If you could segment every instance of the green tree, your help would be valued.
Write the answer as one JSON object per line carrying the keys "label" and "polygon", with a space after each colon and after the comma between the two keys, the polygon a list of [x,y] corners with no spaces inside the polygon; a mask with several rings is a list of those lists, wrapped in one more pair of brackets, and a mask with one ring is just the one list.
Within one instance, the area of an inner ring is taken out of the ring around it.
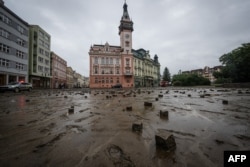
{"label": "green tree", "polygon": [[176,74],[178,75],[174,75],[172,79],[172,82],[174,86],[188,86],[205,85],[210,85],[210,81],[206,78],[203,77],[196,74]]}
{"label": "green tree", "polygon": [[166,81],[171,82],[171,78],[170,73],[167,67],[165,67],[163,74],[163,80]]}
{"label": "green tree", "polygon": [[[250,82],[250,43],[246,43],[230,52],[221,56],[219,59],[219,60],[224,66],[221,73],[222,77],[220,77],[229,80],[230,80],[233,82]],[[218,77],[217,73],[216,75],[215,73],[215,77]]]}

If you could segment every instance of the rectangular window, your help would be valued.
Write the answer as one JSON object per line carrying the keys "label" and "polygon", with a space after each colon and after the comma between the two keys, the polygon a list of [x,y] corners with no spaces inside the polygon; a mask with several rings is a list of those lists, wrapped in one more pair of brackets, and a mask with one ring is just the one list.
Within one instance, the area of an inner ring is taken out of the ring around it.
{"label": "rectangular window", "polygon": [[119,68],[116,69],[116,74],[119,74]]}
{"label": "rectangular window", "polygon": [[106,64],[109,64],[109,58],[106,58]]}
{"label": "rectangular window", "polygon": [[17,29],[22,35],[24,32],[24,28],[22,26],[18,25],[17,28]]}
{"label": "rectangular window", "polygon": [[39,37],[40,35],[43,39],[44,36],[44,33],[41,31],[39,31]]}
{"label": "rectangular window", "polygon": [[5,67],[9,67],[9,60],[3,59],[0,58],[0,66]]}
{"label": "rectangular window", "polygon": [[43,58],[42,57],[38,57],[38,61],[41,63],[43,63]]}
{"label": "rectangular window", "polygon": [[130,62],[129,60],[131,59],[126,59],[126,66],[129,66]]}
{"label": "rectangular window", "polygon": [[45,43],[44,42],[44,47],[48,49],[50,48],[49,44]]}
{"label": "rectangular window", "polygon": [[95,57],[95,64],[98,64],[98,57]]}
{"label": "rectangular window", "polygon": [[119,58],[116,58],[116,63],[118,66],[119,62]]}
{"label": "rectangular window", "polygon": [[44,41],[40,39],[39,40],[39,44],[40,46],[44,46]]}
{"label": "rectangular window", "polygon": [[46,60],[45,58],[45,64],[48,65],[49,65],[49,60]]}
{"label": "rectangular window", "polygon": [[16,62],[16,69],[21,70],[25,69],[24,68],[24,65],[20,63]]}
{"label": "rectangular window", "polygon": [[38,65],[38,71],[43,72],[43,66]]}
{"label": "rectangular window", "polygon": [[94,73],[97,74],[98,74],[98,68],[96,66],[94,69]]}
{"label": "rectangular window", "polygon": [[129,47],[129,42],[128,41],[124,42],[126,43],[126,47]]}
{"label": "rectangular window", "polygon": [[0,51],[7,53],[9,53],[10,49],[10,47],[1,43],[0,44]]}
{"label": "rectangular window", "polygon": [[45,51],[45,56],[49,57],[50,53],[47,51]]}
{"label": "rectangular window", "polygon": [[44,35],[44,39],[47,41],[49,41],[49,37],[46,35]]}
{"label": "rectangular window", "polygon": [[105,60],[102,56],[101,63],[101,64],[105,64]]}
{"label": "rectangular window", "polygon": [[44,50],[41,48],[39,48],[39,53],[43,55],[44,54]]}
{"label": "rectangular window", "polygon": [[21,46],[24,46],[25,45],[25,41],[19,38],[17,38],[17,42],[16,43]]}
{"label": "rectangular window", "polygon": [[45,72],[48,73],[49,73],[49,68],[47,67],[45,67]]}
{"label": "rectangular window", "polygon": [[17,50],[16,51],[16,56],[19,58],[24,59],[24,52]]}
{"label": "rectangular window", "polygon": [[3,29],[0,29],[0,36],[7,38],[9,38],[10,33],[7,31]]}
{"label": "rectangular window", "polygon": [[1,20],[6,23],[9,24],[11,23],[11,19],[10,19],[6,16],[4,14],[0,13],[0,20]]}
{"label": "rectangular window", "polygon": [[113,58],[110,58],[110,63],[112,66],[113,62]]}

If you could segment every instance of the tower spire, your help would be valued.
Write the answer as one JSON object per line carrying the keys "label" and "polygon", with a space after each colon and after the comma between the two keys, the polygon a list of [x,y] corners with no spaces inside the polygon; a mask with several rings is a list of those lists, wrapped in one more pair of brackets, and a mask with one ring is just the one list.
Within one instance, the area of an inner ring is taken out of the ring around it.
{"label": "tower spire", "polygon": [[126,0],[124,0],[123,10],[123,14],[121,18],[119,29],[119,35],[120,33],[120,32],[124,30],[124,29],[133,31],[133,23],[129,16],[128,11],[128,5],[126,4]]}
{"label": "tower spire", "polygon": [[123,7],[123,14],[122,19],[126,19],[130,20],[127,8],[129,6],[126,4],[126,0],[125,1]]}

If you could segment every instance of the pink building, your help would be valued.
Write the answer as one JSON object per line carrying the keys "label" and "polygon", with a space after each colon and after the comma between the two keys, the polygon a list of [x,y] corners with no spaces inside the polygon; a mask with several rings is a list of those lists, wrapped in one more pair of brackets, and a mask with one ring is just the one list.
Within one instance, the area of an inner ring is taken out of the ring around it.
{"label": "pink building", "polygon": [[90,59],[90,79],[89,84],[90,88],[109,88],[116,84],[122,84],[122,87],[129,88],[134,86],[133,64],[132,41],[133,23],[130,18],[127,10],[127,6],[126,2],[123,6],[123,15],[120,22],[119,30],[120,42],[120,46],[115,46],[109,45],[106,41],[105,45],[96,45],[91,46],[89,53]]}
{"label": "pink building", "polygon": [[57,55],[53,52],[51,52],[51,72],[52,76],[51,81],[51,88],[61,88],[63,85],[65,88],[67,81],[67,77],[66,72],[67,66],[67,62],[59,56]]}

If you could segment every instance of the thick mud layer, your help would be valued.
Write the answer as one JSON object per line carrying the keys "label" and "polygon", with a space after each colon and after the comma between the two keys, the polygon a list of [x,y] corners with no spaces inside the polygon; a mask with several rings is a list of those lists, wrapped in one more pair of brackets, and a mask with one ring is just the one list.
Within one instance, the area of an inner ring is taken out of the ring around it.
{"label": "thick mud layer", "polygon": [[[0,93],[0,166],[69,166],[134,167],[138,166],[149,167],[163,167],[167,166],[180,167],[200,167],[223,166],[223,150],[250,150],[250,95],[247,89],[196,88],[149,88],[129,90],[120,89],[98,90],[34,90],[33,92],[5,93]],[[176,144],[176,149],[167,151],[156,147],[155,136],[156,132],[165,132],[173,134]],[[160,116],[160,111],[168,112],[167,118]],[[133,130],[132,125],[142,125],[138,130]]]}

